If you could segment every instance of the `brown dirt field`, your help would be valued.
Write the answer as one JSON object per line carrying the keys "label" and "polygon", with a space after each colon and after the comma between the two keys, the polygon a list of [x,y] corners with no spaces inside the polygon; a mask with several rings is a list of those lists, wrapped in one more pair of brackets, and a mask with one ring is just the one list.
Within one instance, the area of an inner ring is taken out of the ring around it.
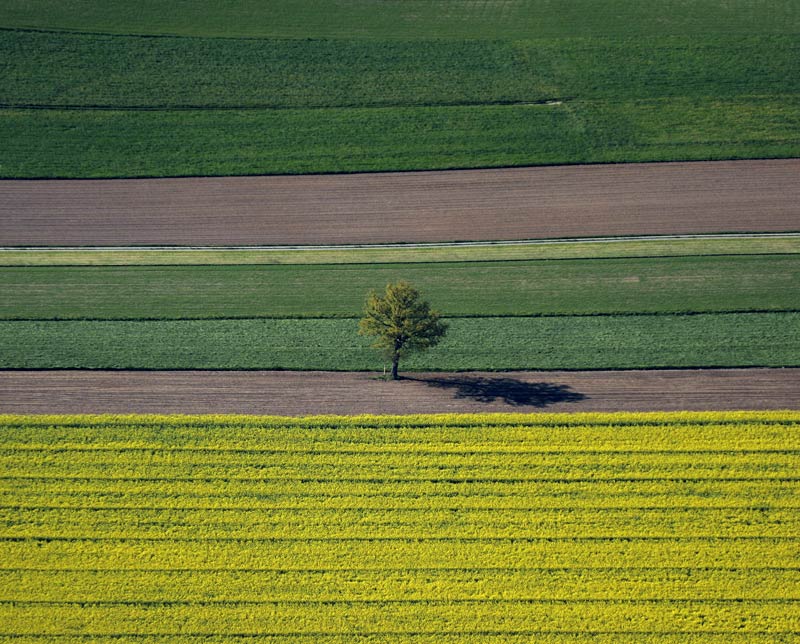
{"label": "brown dirt field", "polygon": [[370,373],[296,372],[246,372],[12,371],[0,372],[0,413],[188,413],[274,414],[299,416],[317,414],[392,414],[454,412],[492,412],[670,410],[800,409],[800,369],[718,369],[700,370],[414,374],[399,382],[387,382]]}
{"label": "brown dirt field", "polygon": [[800,230],[800,159],[780,160],[571,166],[483,170],[335,175],[117,180],[66,180],[0,181],[0,245],[244,245],[323,244],[521,239],[623,235],[731,232],[780,232]]}

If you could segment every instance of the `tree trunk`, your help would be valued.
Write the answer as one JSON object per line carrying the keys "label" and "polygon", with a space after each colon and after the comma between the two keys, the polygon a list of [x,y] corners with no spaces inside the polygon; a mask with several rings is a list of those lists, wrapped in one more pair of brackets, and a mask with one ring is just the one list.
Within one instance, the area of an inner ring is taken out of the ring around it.
{"label": "tree trunk", "polygon": [[391,378],[393,380],[399,380],[398,372],[399,358],[399,354],[395,353],[392,357],[392,361]]}

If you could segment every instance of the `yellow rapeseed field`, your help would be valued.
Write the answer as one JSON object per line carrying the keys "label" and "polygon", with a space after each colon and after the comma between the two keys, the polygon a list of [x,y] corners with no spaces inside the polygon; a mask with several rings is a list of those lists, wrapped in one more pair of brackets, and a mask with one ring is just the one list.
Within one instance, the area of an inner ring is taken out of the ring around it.
{"label": "yellow rapeseed field", "polygon": [[100,416],[0,416],[0,642],[20,644],[238,643],[567,644],[789,643],[800,639],[800,412],[682,413],[444,415],[388,417]]}

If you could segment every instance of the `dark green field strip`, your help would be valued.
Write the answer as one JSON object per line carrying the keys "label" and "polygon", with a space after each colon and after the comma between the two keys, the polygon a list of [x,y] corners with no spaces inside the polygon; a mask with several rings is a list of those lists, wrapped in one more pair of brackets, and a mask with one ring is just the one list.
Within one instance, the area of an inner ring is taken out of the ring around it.
{"label": "dark green field strip", "polygon": [[[511,42],[447,41],[411,42],[303,40],[258,40],[119,37],[75,34],[0,31],[0,54],[5,59],[9,80],[0,91],[0,104],[7,106],[69,106],[89,108],[278,108],[484,104],[537,101],[555,98],[542,88],[542,71],[550,69],[549,51],[542,51],[532,61]],[[758,50],[776,48],[776,55],[794,46],[790,37],[732,41]],[[769,78],[764,81],[762,92],[793,81]],[[782,63],[775,61],[761,72],[776,72]]]}
{"label": "dark green field strip", "polygon": [[795,94],[765,96],[570,102],[552,106],[530,105],[396,108],[384,109],[356,108],[225,111],[192,110],[146,112],[0,109],[0,139],[4,158],[0,176],[9,178],[134,177],[310,173],[493,167],[547,164],[800,157],[800,98]]}
{"label": "dark green field strip", "polygon": [[632,36],[661,36],[665,34],[707,34],[799,33],[800,17],[795,0],[759,0],[732,4],[723,0],[662,0],[657,3],[643,3],[636,0],[609,0],[600,5],[592,0],[574,0],[566,5],[558,0],[494,2],[450,0],[417,0],[410,10],[407,0],[383,0],[379,12],[371,2],[321,2],[317,0],[245,0],[223,4],[210,0],[176,0],[166,4],[157,0],[142,0],[135,5],[119,0],[98,3],[91,0],[5,0],[2,24],[13,27],[96,31],[100,32],[216,36],[322,38],[358,37],[383,39],[406,38],[535,38],[609,35]]}
{"label": "dark green field strip", "polygon": [[[800,15],[793,0],[771,0],[733,7],[721,0],[660,2],[656,8],[633,0],[564,3],[546,2],[432,2],[382,2],[379,12],[372,3],[272,2],[221,8],[215,3],[156,5],[133,12],[123,3],[15,2],[4,5],[0,46],[5,73],[0,95],[0,133],[3,177],[74,177],[218,175],[491,167],[557,163],[789,157],[800,155],[797,58]],[[210,36],[261,36],[267,39],[142,37],[47,31],[48,27],[70,30]],[[64,110],[13,109],[13,105],[34,107],[78,107]],[[563,105],[523,105],[558,98]],[[158,106],[173,110],[138,113]],[[134,111],[101,111],[115,107]]]}
{"label": "dark green field strip", "polygon": [[[800,313],[743,313],[723,314],[637,316],[452,319],[447,337],[437,348],[409,359],[401,366],[408,370],[618,369],[629,368],[741,366],[800,366]],[[82,368],[105,369],[288,369],[379,370],[383,363],[379,354],[357,335],[357,321],[326,319],[286,320],[248,320],[170,321],[0,321],[0,367],[18,369]]]}
{"label": "dark green field strip", "polygon": [[800,79],[796,73],[800,42],[796,36],[696,37],[514,41],[479,41],[251,40],[183,38],[149,38],[0,30],[0,56],[5,62],[6,81],[0,89],[0,105],[7,107],[54,107],[146,109],[161,108],[286,108],[445,105],[480,105],[541,102],[549,100],[642,99],[679,96],[718,97],[780,95],[800,93]]}
{"label": "dark green field strip", "polygon": [[312,538],[322,533],[339,538],[383,538],[422,534],[429,538],[441,538],[456,534],[462,537],[482,537],[547,538],[557,534],[561,537],[623,537],[628,538],[681,535],[687,537],[789,537],[800,533],[800,518],[796,508],[780,509],[771,508],[747,509],[684,508],[605,510],[599,514],[597,509],[581,510],[566,509],[482,510],[469,509],[373,510],[365,508],[357,510],[327,509],[302,509],[262,511],[145,511],[78,509],[36,510],[20,509],[0,510],[0,536],[5,538],[47,535],[60,538],[149,538],[167,535],[173,538],[189,538],[199,533],[209,538],[279,538],[287,534]]}
{"label": "dark green field strip", "polygon": [[482,597],[488,600],[511,597],[589,599],[652,599],[676,597],[691,599],[755,598],[764,600],[794,598],[787,594],[797,582],[798,569],[599,568],[493,569],[478,568],[469,570],[439,569],[314,571],[249,570],[75,571],[0,570],[3,601],[25,601],[35,596],[41,601],[116,601],[188,601],[201,596],[206,601],[245,601],[251,598],[270,598],[277,601],[304,599],[319,601],[374,599],[377,595],[415,600]]}
{"label": "dark green field strip", "polygon": [[728,310],[788,310],[800,306],[800,255],[757,256],[490,262],[349,265],[125,267],[0,267],[0,319],[181,319],[196,318],[360,316],[367,291],[381,289],[389,282],[408,278],[444,315],[512,315],[635,312],[696,312]]}
{"label": "dark green field strip", "polygon": [[501,631],[509,628],[532,631],[598,630],[609,626],[635,632],[672,630],[763,632],[792,632],[800,628],[796,602],[724,601],[668,601],[656,602],[616,601],[586,602],[557,601],[529,602],[524,601],[494,602],[477,600],[473,602],[336,602],[307,605],[288,602],[247,606],[152,606],[140,604],[127,606],[65,605],[0,605],[0,618],[6,633],[65,633],[65,624],[88,633],[107,634],[117,633],[120,624],[130,625],[130,632],[143,634],[180,631],[196,633],[281,633],[370,631],[377,625],[390,632],[415,631],[423,625],[428,631],[447,630],[454,622],[467,631]]}

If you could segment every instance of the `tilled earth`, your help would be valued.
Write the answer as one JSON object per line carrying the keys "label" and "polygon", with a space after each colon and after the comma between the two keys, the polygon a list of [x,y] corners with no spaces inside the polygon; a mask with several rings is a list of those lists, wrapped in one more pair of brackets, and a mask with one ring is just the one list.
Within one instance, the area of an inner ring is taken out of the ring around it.
{"label": "tilled earth", "polygon": [[268,245],[454,241],[726,232],[780,232],[800,230],[800,159],[778,160],[570,166],[457,171],[293,176],[104,180],[52,180],[0,181],[0,246],[183,245]]}
{"label": "tilled earth", "polygon": [[300,416],[318,414],[392,414],[465,412],[606,411],[781,409],[800,409],[800,368],[778,369],[730,369],[642,371],[414,373],[397,382],[385,381],[376,373],[250,371],[246,372],[204,371],[0,371],[0,413],[52,414],[99,413],[267,414]]}

